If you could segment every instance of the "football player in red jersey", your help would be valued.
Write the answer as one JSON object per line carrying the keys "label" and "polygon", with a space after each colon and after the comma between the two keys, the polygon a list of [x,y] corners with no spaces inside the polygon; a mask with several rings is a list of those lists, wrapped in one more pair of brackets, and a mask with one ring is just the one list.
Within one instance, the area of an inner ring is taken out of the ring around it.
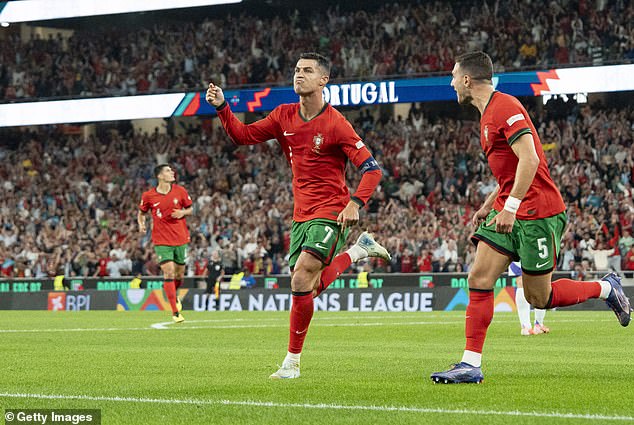
{"label": "football player in red jersey", "polygon": [[[365,205],[379,183],[382,173],[378,164],[345,117],[323,100],[322,91],[329,80],[330,64],[326,58],[316,53],[303,53],[297,62],[294,74],[294,90],[299,96],[299,103],[279,105],[265,118],[249,125],[241,123],[231,111],[220,88],[210,82],[206,96],[207,101],[214,106],[227,133],[234,143],[241,145],[257,144],[272,139],[277,139],[292,170],[293,178],[294,209],[290,251],[292,302],[288,352],[280,369],[271,375],[271,379],[296,378],[300,376],[300,355],[314,309],[313,298],[323,291],[352,263],[369,256],[390,259],[389,253],[366,232],[362,233],[355,245],[343,253],[336,255],[343,246],[350,227],[359,221],[359,208]],[[363,175],[356,191],[351,196],[345,182],[345,167],[349,159]]]}
{"label": "football player in red jersey", "polygon": [[495,282],[512,261],[521,261],[525,298],[536,308],[545,309],[574,305],[592,298],[602,298],[612,308],[622,326],[629,325],[631,307],[620,283],[620,277],[612,272],[594,283],[561,279],[551,282],[552,273],[555,267],[562,237],[567,221],[564,202],[558,189],[551,177],[538,134],[526,110],[516,98],[495,90],[493,83],[493,66],[490,58],[486,53],[479,51],[464,54],[458,57],[452,72],[451,86],[456,90],[458,103],[474,105],[481,114],[481,145],[498,185],[474,216],[472,222],[477,228],[472,238],[477,247],[474,263],[468,275],[469,297],[465,323],[466,346],[461,362],[444,372],[431,374],[432,381],[439,383],[478,383],[483,381],[481,366],[482,350],[488,327],[492,320],[494,309],[493,289]]}
{"label": "football player in red jersey", "polygon": [[181,186],[175,183],[175,173],[168,164],[161,164],[154,168],[154,174],[158,181],[157,187],[144,192],[139,207],[137,218],[139,230],[142,234],[146,234],[146,218],[145,213],[151,212],[153,224],[152,231],[152,239],[161,269],[164,276],[164,289],[173,313],[173,320],[177,323],[183,322],[184,318],[180,312],[182,308],[180,301],[176,295],[176,290],[182,285],[187,257],[187,250],[190,237],[185,218],[192,214],[192,201],[186,190]]}

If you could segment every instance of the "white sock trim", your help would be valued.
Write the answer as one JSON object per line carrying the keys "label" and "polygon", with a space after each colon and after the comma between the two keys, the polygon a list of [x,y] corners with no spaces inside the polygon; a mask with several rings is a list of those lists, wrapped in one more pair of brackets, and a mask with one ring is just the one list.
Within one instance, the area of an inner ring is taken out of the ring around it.
{"label": "white sock trim", "polygon": [[301,353],[295,353],[287,352],[287,354],[284,360],[285,364],[287,362],[291,362],[299,364],[300,362]]}
{"label": "white sock trim", "polygon": [[346,251],[346,252],[350,257],[352,262],[355,263],[362,259],[364,259],[368,257],[368,253],[366,250],[359,246],[355,244]]}
{"label": "white sock trim", "polygon": [[469,350],[465,350],[461,361],[471,365],[475,367],[481,367],[481,363],[482,355],[481,353],[474,352]]}
{"label": "white sock trim", "polygon": [[526,301],[524,293],[524,288],[517,288],[515,298],[518,316],[520,323],[523,328],[531,328],[530,315],[530,304]]}
{"label": "white sock trim", "polygon": [[542,309],[535,309],[535,323],[538,323],[543,326],[546,313],[546,310]]}
{"label": "white sock trim", "polygon": [[598,282],[601,286],[601,292],[599,296],[600,299],[607,299],[612,289],[612,287],[609,282],[605,281],[598,281]]}

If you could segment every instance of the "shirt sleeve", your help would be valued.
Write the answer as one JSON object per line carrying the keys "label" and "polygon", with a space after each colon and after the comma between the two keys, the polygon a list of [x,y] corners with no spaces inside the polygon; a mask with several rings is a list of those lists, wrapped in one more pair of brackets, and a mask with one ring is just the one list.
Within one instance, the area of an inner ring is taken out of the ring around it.
{"label": "shirt sleeve", "polygon": [[346,120],[343,120],[337,127],[338,132],[337,137],[342,150],[352,163],[358,168],[368,159],[371,157],[371,154],[360,137],[357,134],[350,123]]}
{"label": "shirt sleeve", "polygon": [[217,114],[223,125],[228,135],[235,144],[242,145],[251,145],[260,143],[277,137],[279,107],[275,109],[265,118],[250,124],[244,124],[235,116],[226,102],[217,110]]}
{"label": "shirt sleeve", "polygon": [[526,111],[520,106],[508,101],[503,104],[498,115],[500,119],[500,131],[506,139],[509,145],[513,145],[520,136],[531,133]]}
{"label": "shirt sleeve", "polygon": [[146,192],[142,194],[142,196],[141,201],[139,205],[139,210],[144,213],[149,211],[150,207],[150,204],[148,200],[147,193],[148,192]]}
{"label": "shirt sleeve", "polygon": [[183,188],[182,191],[182,196],[181,203],[183,207],[184,208],[188,208],[193,205],[191,204],[193,203],[191,198],[186,189]]}

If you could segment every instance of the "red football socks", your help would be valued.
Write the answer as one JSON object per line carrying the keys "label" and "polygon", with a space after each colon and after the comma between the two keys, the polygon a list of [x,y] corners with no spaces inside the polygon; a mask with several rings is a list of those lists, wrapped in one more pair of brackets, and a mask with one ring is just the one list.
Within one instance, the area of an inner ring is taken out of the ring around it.
{"label": "red football socks", "polygon": [[166,280],[163,285],[165,293],[167,297],[171,307],[173,314],[176,314],[178,310],[177,311],[176,302],[176,294],[175,283],[172,279],[168,281]]}
{"label": "red football socks", "polygon": [[578,304],[592,298],[599,298],[601,291],[601,284],[597,282],[574,281],[574,280],[563,278],[552,282],[552,291],[550,300],[548,304],[547,308],[551,308],[568,306]]}
{"label": "red football socks", "polygon": [[292,306],[290,316],[290,332],[288,352],[296,354],[301,353],[308,328],[312,319],[314,308],[312,292],[302,292],[298,293],[294,292],[292,298]]}
{"label": "red football socks", "polygon": [[183,279],[175,279],[174,281],[175,285],[175,289],[178,290],[181,286],[183,283]]}
{"label": "red football socks", "polygon": [[486,336],[487,330],[492,320],[494,311],[494,294],[493,290],[479,290],[469,289],[469,303],[466,310],[466,321],[465,325],[466,345],[466,350],[478,353],[482,353],[483,346]]}
{"label": "red football socks", "polygon": [[352,261],[349,254],[344,252],[335,257],[329,265],[323,269],[320,278],[320,283],[316,291],[315,297],[318,296],[331,284],[351,265]]}

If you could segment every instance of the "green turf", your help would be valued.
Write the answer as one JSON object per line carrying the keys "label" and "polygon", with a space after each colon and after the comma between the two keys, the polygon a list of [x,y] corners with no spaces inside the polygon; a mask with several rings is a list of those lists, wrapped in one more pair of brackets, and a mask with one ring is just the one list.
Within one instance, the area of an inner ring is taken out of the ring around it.
{"label": "green turf", "polygon": [[[521,337],[515,314],[497,312],[485,346],[484,385],[433,385],[428,374],[445,369],[460,358],[463,347],[463,312],[407,313],[387,313],[317,312],[308,335],[302,360],[301,379],[271,382],[268,378],[286,353],[288,312],[184,312],[187,323],[167,326],[166,330],[151,329],[149,325],[170,319],[166,312],[0,312],[0,334],[3,350],[0,365],[0,408],[102,408],[103,424],[330,424],[459,424],[470,423],[505,424],[560,424],[634,423],[634,326],[621,329],[611,311],[587,312],[555,311],[545,317],[552,331],[549,335]],[[109,400],[18,398],[6,394],[27,394],[104,397]],[[424,409],[415,411],[385,410],[388,406]],[[246,401],[275,403],[271,406],[237,404]],[[563,418],[564,414],[598,416],[591,418]],[[110,400],[114,397],[131,397],[134,401]],[[600,419],[606,416],[621,416],[621,420]],[[34,330],[38,332],[7,332],[2,330]],[[526,415],[510,416],[509,412],[519,412]],[[333,405],[350,407],[337,410]],[[363,410],[374,405],[377,410]]]}

